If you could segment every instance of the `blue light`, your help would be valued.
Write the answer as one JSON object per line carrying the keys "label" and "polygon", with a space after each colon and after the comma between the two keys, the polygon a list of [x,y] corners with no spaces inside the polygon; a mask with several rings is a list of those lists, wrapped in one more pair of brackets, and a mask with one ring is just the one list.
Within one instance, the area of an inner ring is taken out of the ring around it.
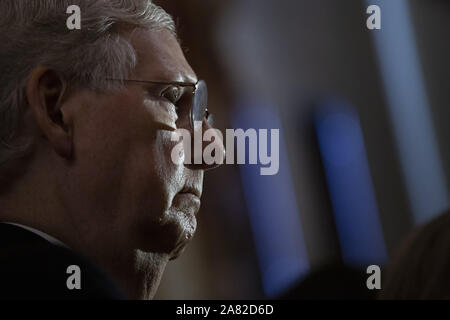
{"label": "blue light", "polygon": [[356,266],[367,266],[371,264],[382,264],[386,259],[386,250],[379,219],[379,215],[366,156],[363,138],[358,118],[352,109],[343,102],[338,100],[327,100],[319,105],[315,121],[319,146],[322,157],[330,196],[332,204],[344,262]]}
{"label": "blue light", "polygon": [[255,165],[240,165],[240,171],[248,209],[262,276],[264,291],[268,297],[275,297],[288,289],[308,271],[309,264],[303,240],[302,229],[289,167],[286,148],[284,144],[281,124],[277,113],[271,108],[260,106],[247,105],[236,109],[233,114],[233,124],[235,128],[241,128],[245,130],[249,128],[260,129],[280,129],[279,168],[278,174],[270,176],[261,176],[259,166]]}
{"label": "blue light", "polygon": [[382,23],[381,30],[370,31],[374,38],[383,82],[387,96],[392,121],[409,198],[415,221],[418,224],[424,223],[442,212],[449,207],[449,196],[435,136],[429,109],[429,104],[415,42],[407,0],[367,0],[366,3],[379,5],[381,9]]}

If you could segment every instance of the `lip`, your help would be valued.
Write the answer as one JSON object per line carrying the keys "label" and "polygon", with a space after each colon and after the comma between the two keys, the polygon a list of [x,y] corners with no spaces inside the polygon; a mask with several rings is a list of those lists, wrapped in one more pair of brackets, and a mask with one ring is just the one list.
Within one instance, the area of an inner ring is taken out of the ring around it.
{"label": "lip", "polygon": [[186,186],[178,193],[181,194],[191,194],[195,196],[200,200],[201,196],[201,193],[197,188],[193,187]]}
{"label": "lip", "polygon": [[184,212],[192,215],[195,216],[199,210],[201,205],[201,201],[199,197],[195,194],[191,192],[179,192],[174,198],[173,202],[174,206]]}
{"label": "lip", "polygon": [[200,202],[200,198],[195,194],[188,192],[181,192],[177,194],[176,197],[180,197],[186,200],[188,200],[196,202]]}

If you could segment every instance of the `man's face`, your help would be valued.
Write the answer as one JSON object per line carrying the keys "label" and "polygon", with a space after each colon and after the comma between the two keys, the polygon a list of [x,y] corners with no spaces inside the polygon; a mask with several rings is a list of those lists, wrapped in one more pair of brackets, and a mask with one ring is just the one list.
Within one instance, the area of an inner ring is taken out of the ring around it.
{"label": "man's face", "polygon": [[[63,200],[68,203],[75,228],[86,243],[102,239],[113,245],[129,247],[145,251],[167,253],[173,258],[179,254],[184,246],[192,237],[196,229],[196,215],[200,206],[204,166],[187,166],[171,162],[171,151],[178,142],[171,141],[171,135],[176,126],[188,127],[189,119],[179,118],[174,105],[158,94],[167,87],[158,85],[129,82],[121,92],[106,94],[84,90],[75,94],[68,103],[73,107],[73,122],[74,160],[67,173],[65,187],[69,196]],[[187,62],[175,37],[169,31],[150,31],[138,29],[129,38],[137,53],[138,64],[129,79],[171,82],[178,81],[196,83],[197,77]]]}

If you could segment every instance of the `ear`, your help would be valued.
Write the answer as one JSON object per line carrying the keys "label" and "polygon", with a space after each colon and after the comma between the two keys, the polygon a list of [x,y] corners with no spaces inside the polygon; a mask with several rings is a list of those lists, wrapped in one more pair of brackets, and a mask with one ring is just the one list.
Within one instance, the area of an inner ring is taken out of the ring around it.
{"label": "ear", "polygon": [[37,125],[41,132],[42,136],[46,138],[52,146],[55,151],[61,156],[68,159],[72,157],[72,148],[73,144],[72,137],[72,128],[64,109],[64,102],[67,86],[65,81],[60,74],[55,71],[45,67],[40,67],[32,71],[28,80],[26,90],[27,98],[31,111],[34,116]]}

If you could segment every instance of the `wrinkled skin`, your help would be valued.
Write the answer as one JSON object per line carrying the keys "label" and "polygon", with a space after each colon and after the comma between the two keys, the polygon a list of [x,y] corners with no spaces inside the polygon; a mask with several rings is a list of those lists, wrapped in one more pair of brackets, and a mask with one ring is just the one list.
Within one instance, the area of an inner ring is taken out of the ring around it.
{"label": "wrinkled skin", "polygon": [[[0,211],[5,212],[1,219],[25,224],[43,231],[59,239],[74,249],[86,255],[108,272],[132,298],[153,298],[167,261],[177,257],[194,235],[196,228],[196,215],[200,207],[204,171],[216,166],[173,164],[170,153],[176,142],[171,141],[171,134],[176,127],[188,127],[188,119],[177,115],[174,105],[155,94],[155,87],[147,84],[127,83],[124,89],[113,93],[103,93],[74,87],[60,79],[58,74],[45,67],[35,69],[30,76],[27,88],[28,108],[24,117],[23,132],[36,138],[35,151],[25,173],[6,194],[0,196]],[[187,62],[175,37],[169,31],[152,31],[137,29],[128,35],[131,43],[137,52],[138,65],[129,78],[139,80],[147,80],[197,82],[197,77]],[[222,140],[215,141],[223,151]],[[204,130],[210,128],[205,120]]]}

